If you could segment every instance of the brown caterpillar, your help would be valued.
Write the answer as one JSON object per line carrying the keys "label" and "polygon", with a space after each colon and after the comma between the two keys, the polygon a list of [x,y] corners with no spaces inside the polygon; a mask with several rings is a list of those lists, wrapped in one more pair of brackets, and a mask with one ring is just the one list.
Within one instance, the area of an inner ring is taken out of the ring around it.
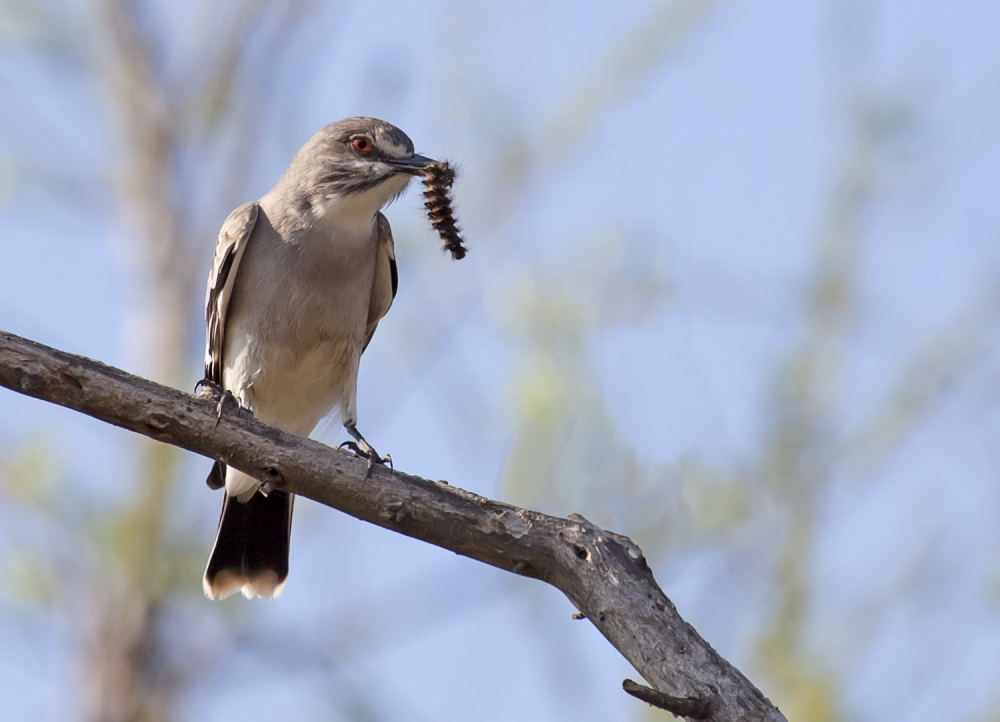
{"label": "brown caterpillar", "polygon": [[467,254],[453,213],[449,191],[455,179],[455,172],[447,162],[432,162],[425,167],[423,182],[426,188],[424,192],[425,201],[424,205],[429,219],[442,240],[445,248],[456,260],[461,259]]}

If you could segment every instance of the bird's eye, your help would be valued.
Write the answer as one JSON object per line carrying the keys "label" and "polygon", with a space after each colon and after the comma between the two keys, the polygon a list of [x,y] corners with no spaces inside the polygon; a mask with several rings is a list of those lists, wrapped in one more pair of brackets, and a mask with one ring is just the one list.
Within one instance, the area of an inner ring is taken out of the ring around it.
{"label": "bird's eye", "polygon": [[371,151],[371,143],[367,137],[356,137],[351,140],[351,145],[353,149],[359,153],[366,154]]}

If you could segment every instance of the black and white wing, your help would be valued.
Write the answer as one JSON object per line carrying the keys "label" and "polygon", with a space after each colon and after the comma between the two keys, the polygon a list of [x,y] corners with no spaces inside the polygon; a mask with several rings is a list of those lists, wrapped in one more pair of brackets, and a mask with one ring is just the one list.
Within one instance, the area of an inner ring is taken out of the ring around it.
{"label": "black and white wing", "polygon": [[208,280],[206,296],[206,318],[207,330],[205,364],[205,378],[221,387],[226,318],[227,311],[240,261],[253,230],[259,211],[259,205],[255,202],[242,205],[232,212],[225,221],[218,237],[213,264]]}
{"label": "black and white wing", "polygon": [[364,348],[366,349],[374,334],[379,321],[388,311],[396,294],[398,286],[398,275],[394,249],[394,243],[390,225],[387,219],[382,213],[378,213],[376,218],[377,230],[376,270],[370,300]]}
{"label": "black and white wing", "polygon": [[[206,323],[207,329],[204,378],[222,388],[222,375],[226,316],[239,264],[253,230],[258,215],[259,207],[255,202],[241,205],[227,217],[219,233],[212,268],[208,279],[206,295]],[[213,466],[206,483],[212,489],[222,488],[225,484],[226,466],[218,460]]]}

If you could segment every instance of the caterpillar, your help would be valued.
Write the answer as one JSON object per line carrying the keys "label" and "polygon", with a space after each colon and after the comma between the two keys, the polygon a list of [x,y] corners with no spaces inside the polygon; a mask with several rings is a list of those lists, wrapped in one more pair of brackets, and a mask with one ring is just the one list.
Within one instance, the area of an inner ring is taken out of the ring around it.
{"label": "caterpillar", "polygon": [[455,181],[455,172],[447,162],[432,162],[425,167],[423,182],[425,186],[424,196],[425,200],[424,206],[431,223],[443,242],[445,250],[449,251],[455,260],[464,258],[467,252],[453,213],[449,191]]}

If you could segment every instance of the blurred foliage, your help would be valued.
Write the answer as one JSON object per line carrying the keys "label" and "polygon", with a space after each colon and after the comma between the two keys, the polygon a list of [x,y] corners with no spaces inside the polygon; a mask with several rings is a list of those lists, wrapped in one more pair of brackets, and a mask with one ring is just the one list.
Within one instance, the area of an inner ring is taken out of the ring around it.
{"label": "blurred foliage", "polygon": [[610,528],[628,529],[639,541],[657,547],[682,544],[724,531],[746,513],[747,501],[731,473],[714,471],[689,458],[665,465],[642,462],[633,446],[621,436],[603,398],[599,371],[593,364],[591,350],[606,330],[624,327],[640,327],[670,312],[669,266],[663,255],[663,241],[646,232],[628,232],[609,228],[591,241],[576,243],[570,258],[561,257],[557,266],[522,269],[521,276],[505,279],[490,306],[525,353],[513,374],[510,392],[518,423],[501,478],[506,497],[518,504],[560,513],[587,508],[595,510],[595,521]]}
{"label": "blurred foliage", "polygon": [[12,502],[43,511],[51,511],[53,502],[52,495],[59,477],[59,471],[55,468],[48,446],[40,439],[33,439],[24,443],[17,451],[4,461],[0,479],[5,496]]}

